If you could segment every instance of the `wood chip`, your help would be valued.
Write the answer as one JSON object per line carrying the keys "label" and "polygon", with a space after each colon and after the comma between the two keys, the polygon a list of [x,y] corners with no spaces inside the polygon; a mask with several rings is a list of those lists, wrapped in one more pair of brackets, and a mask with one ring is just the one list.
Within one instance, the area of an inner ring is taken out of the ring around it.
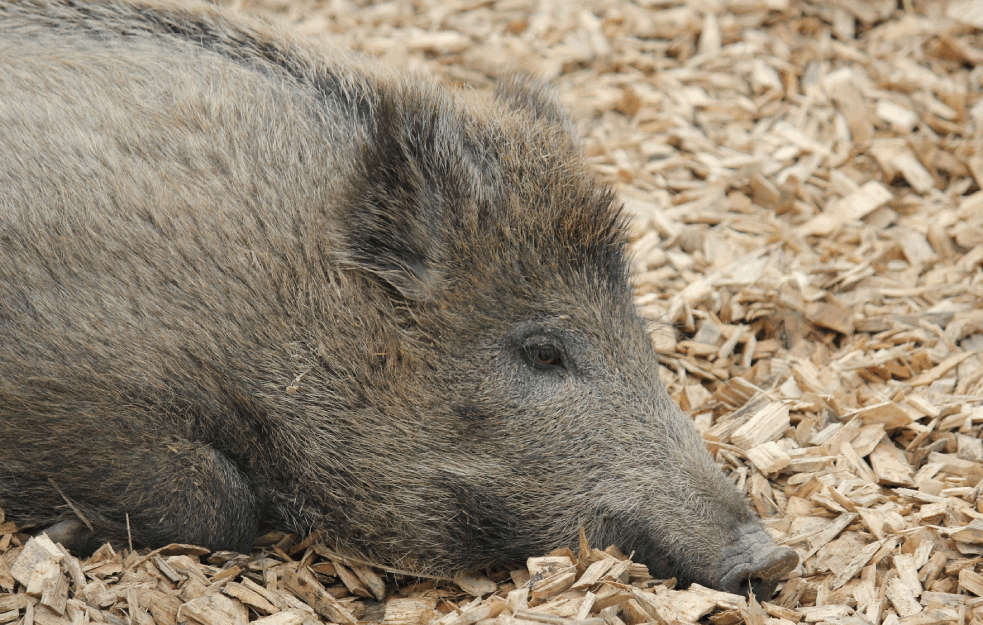
{"label": "wood chip", "polygon": [[763,474],[768,475],[778,472],[787,467],[791,462],[791,458],[775,441],[769,441],[748,450],[747,455],[748,460]]}
{"label": "wood chip", "polygon": [[299,598],[312,607],[318,614],[332,622],[347,625],[354,625],[358,621],[351,612],[316,583],[312,580],[304,578],[286,568],[282,573],[282,580],[285,586]]}
{"label": "wood chip", "polygon": [[338,576],[349,592],[358,596],[368,598],[373,596],[371,592],[366,587],[355,573],[339,561],[332,560],[332,564]]}
{"label": "wood chip", "polygon": [[958,579],[958,584],[960,588],[974,594],[979,597],[983,597],[983,576],[969,569],[965,569],[959,570]]}
{"label": "wood chip", "polygon": [[817,302],[813,302],[808,305],[806,309],[806,317],[813,323],[819,326],[847,335],[853,334],[854,326],[850,311],[846,308],[837,304]]}
{"label": "wood chip", "polygon": [[64,558],[64,554],[45,533],[30,539],[26,544],[18,557],[10,568],[10,573],[15,580],[26,587],[30,582],[36,568],[43,563],[58,563]]}
{"label": "wood chip", "polygon": [[573,585],[572,588],[575,589],[587,588],[597,583],[608,571],[614,563],[613,559],[604,558],[593,562]]}
{"label": "wood chip", "polygon": [[865,407],[854,414],[865,423],[872,424],[881,424],[887,429],[892,429],[906,426],[913,421],[910,415],[899,406],[893,402],[888,401],[874,405]]}
{"label": "wood chip", "polygon": [[[531,596],[534,600],[539,601],[547,599],[559,594],[571,588],[576,580],[577,573],[575,567],[570,567],[548,576],[539,581],[534,583],[531,589]],[[497,584],[493,590],[497,590]]]}
{"label": "wood chip", "polygon": [[977,518],[970,522],[967,526],[952,533],[951,536],[955,541],[983,544],[983,519]]}
{"label": "wood chip", "polygon": [[395,597],[387,600],[383,621],[387,625],[427,625],[435,615],[436,601],[430,597],[409,597],[403,598]]}
{"label": "wood chip", "polygon": [[178,613],[179,618],[182,616],[191,618],[203,625],[245,625],[248,621],[248,613],[244,606],[221,594],[211,594],[184,603]]}
{"label": "wood chip", "polygon": [[778,402],[774,402],[764,407],[733,433],[730,438],[733,444],[743,449],[748,450],[765,442],[773,440],[782,434],[790,425],[788,405]]}
{"label": "wood chip", "polygon": [[370,592],[372,597],[379,601],[384,601],[386,594],[386,587],[384,582],[380,576],[371,568],[363,564],[354,563],[351,567],[352,572],[356,574],[359,579]]}
{"label": "wood chip", "polygon": [[279,608],[274,605],[261,595],[241,584],[233,582],[225,585],[222,590],[223,593],[233,598],[237,599],[250,608],[262,614],[272,614],[278,612]]}
{"label": "wood chip", "polygon": [[875,181],[870,181],[852,193],[833,204],[827,212],[818,215],[802,226],[798,227],[798,233],[803,236],[810,235],[827,235],[837,228],[849,222],[863,217],[892,199],[893,195],[886,187]]}
{"label": "wood chip", "polygon": [[[254,625],[301,625],[310,618],[305,612],[294,609],[290,610],[282,611],[272,615],[259,618],[251,622]],[[423,624],[415,623],[412,625],[421,625]]]}
{"label": "wood chip", "polygon": [[909,554],[899,554],[894,556],[894,565],[898,575],[898,579],[907,586],[911,596],[918,598],[921,594],[923,590],[919,580],[913,557]]}
{"label": "wood chip", "polygon": [[875,110],[876,116],[894,126],[899,130],[908,132],[913,131],[918,122],[918,115],[912,111],[889,100],[885,99],[881,99],[877,103]]}
{"label": "wood chip", "polygon": [[905,457],[903,452],[890,441],[882,440],[870,454],[870,463],[879,483],[885,485],[915,486],[912,480],[913,472]]}
{"label": "wood chip", "polygon": [[877,475],[863,459],[850,443],[843,443],[840,448],[840,452],[845,460],[849,463],[851,468],[858,477],[868,482],[874,482],[878,481]]}
{"label": "wood chip", "polygon": [[855,513],[844,513],[831,522],[822,530],[809,539],[810,549],[806,559],[834,539],[859,516]]}
{"label": "wood chip", "polygon": [[928,385],[938,380],[968,358],[974,354],[970,352],[961,352],[953,355],[945,359],[938,365],[929,370],[923,372],[914,378],[909,382],[911,386],[915,387]]}
{"label": "wood chip", "polygon": [[871,559],[889,540],[896,544],[896,539],[891,538],[878,541],[864,547],[848,565],[842,569],[838,575],[833,580],[831,587],[834,590],[838,589],[852,579],[869,563]]}
{"label": "wood chip", "polygon": [[473,574],[459,575],[454,578],[454,581],[460,588],[471,596],[478,597],[495,592],[497,589],[497,585],[485,576],[471,573]]}
{"label": "wood chip", "polygon": [[899,578],[893,577],[887,583],[886,595],[893,605],[895,609],[901,617],[907,617],[916,614],[922,610],[922,607],[914,597],[909,587]]}

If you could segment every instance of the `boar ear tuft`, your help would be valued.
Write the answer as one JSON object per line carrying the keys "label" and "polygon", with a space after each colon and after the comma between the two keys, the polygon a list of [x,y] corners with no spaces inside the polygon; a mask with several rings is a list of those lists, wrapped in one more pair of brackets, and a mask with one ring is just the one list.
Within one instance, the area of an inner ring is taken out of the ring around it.
{"label": "boar ear tuft", "polygon": [[447,188],[454,171],[441,155],[439,116],[432,110],[412,110],[409,106],[380,102],[371,136],[364,146],[344,210],[343,227],[346,251],[344,255],[349,263],[375,276],[406,300],[427,300],[442,278],[441,262],[447,201],[453,199],[453,190]]}
{"label": "boar ear tuft", "polygon": [[573,132],[573,125],[569,116],[559,104],[553,91],[547,84],[522,72],[513,72],[506,75],[497,82],[495,93],[496,98],[515,109],[527,111],[536,117],[546,122]]}

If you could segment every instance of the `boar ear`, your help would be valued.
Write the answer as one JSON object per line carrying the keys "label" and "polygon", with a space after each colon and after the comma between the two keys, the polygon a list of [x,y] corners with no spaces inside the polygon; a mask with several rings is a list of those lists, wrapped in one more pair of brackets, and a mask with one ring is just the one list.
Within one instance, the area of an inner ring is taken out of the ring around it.
{"label": "boar ear", "polygon": [[375,123],[363,148],[357,174],[344,207],[343,225],[347,262],[372,274],[405,299],[426,301],[443,277],[440,262],[449,208],[462,192],[460,186],[454,183],[456,168],[452,165],[453,155],[447,153],[449,140],[442,137],[452,131],[441,124],[441,115],[431,107],[381,102],[377,106]]}
{"label": "boar ear", "polygon": [[496,98],[515,109],[530,112],[536,117],[546,122],[564,129],[573,134],[573,125],[569,116],[558,103],[552,89],[545,83],[522,72],[513,72],[503,77],[497,82],[495,94]]}

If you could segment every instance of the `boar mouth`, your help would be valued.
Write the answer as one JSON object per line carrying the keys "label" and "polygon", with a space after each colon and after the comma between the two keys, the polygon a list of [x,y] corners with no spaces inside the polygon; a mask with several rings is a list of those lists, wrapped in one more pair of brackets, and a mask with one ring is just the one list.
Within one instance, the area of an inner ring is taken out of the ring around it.
{"label": "boar mouth", "polygon": [[[658,578],[676,577],[680,589],[694,583],[731,593],[746,596],[751,592],[759,599],[770,599],[778,586],[798,564],[799,558],[794,549],[776,544],[758,523],[748,523],[739,527],[732,542],[720,549],[714,561],[702,562],[698,560],[706,556],[693,554],[692,559],[675,558],[674,553],[687,553],[685,546],[671,550],[662,547],[656,537],[638,530],[631,532],[617,532],[628,549],[627,553],[634,551],[634,560],[646,564],[652,575]],[[688,542],[685,538],[675,542],[683,546]]]}
{"label": "boar mouth", "polygon": [[662,533],[651,531],[642,524],[626,521],[607,514],[601,516],[604,529],[602,538],[591,542],[616,545],[636,562],[645,564],[653,577],[661,579],[676,578],[678,587],[684,588],[695,582],[713,587],[718,586],[699,571],[707,567],[698,566],[696,562],[680,561],[673,557],[670,551],[661,544]]}

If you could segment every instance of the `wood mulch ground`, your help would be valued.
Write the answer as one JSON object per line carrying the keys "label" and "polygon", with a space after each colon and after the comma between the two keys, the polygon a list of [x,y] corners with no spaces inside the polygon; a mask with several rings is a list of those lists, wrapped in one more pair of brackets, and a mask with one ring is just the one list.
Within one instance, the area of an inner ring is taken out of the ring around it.
{"label": "wood mulch ground", "polygon": [[647,622],[904,624],[983,623],[983,271],[983,20],[983,1],[613,0],[398,0],[374,3],[339,0],[247,0],[243,8],[285,20],[289,27],[365,51],[391,63],[487,90],[506,63],[552,79],[586,139],[588,153],[600,176],[614,184],[636,221],[635,256],[638,303],[653,326],[672,394],[693,417],[721,465],[747,493],[775,540],[797,549],[803,562],[774,598],[764,602],[654,579],[617,550],[595,545],[529,560],[527,569],[453,581],[417,581],[372,569],[293,536],[266,535],[251,557],[178,546],[148,553],[101,551],[80,562],[43,537],[31,539],[0,516],[0,623],[266,623],[382,621],[394,625],[634,625]]}

